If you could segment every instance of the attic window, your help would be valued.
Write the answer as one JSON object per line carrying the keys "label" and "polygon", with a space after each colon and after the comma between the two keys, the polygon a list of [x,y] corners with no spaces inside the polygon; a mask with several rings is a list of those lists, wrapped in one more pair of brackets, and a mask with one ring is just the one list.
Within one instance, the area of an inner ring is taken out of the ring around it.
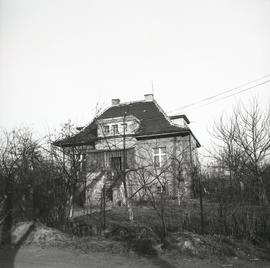
{"label": "attic window", "polygon": [[123,123],[122,126],[123,128],[123,132],[126,132],[127,130],[127,123]]}
{"label": "attic window", "polygon": [[118,129],[118,125],[116,124],[117,125],[112,125],[113,129],[113,134],[118,134],[119,133]]}
{"label": "attic window", "polygon": [[110,129],[108,125],[106,125],[102,128],[104,129],[104,134],[109,134],[110,130]]}

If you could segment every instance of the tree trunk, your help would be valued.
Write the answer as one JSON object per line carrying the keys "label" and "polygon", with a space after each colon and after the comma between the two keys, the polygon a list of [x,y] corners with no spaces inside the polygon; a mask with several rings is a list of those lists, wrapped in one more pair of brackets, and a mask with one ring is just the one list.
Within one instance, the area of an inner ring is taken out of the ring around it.
{"label": "tree trunk", "polygon": [[164,213],[162,213],[162,233],[163,239],[164,241],[167,236],[167,231],[166,224],[165,220]]}
{"label": "tree trunk", "polygon": [[[129,219],[129,221],[133,222],[134,219],[133,210],[129,199],[127,187],[126,174],[127,155],[126,146],[126,136],[125,129],[124,127],[123,140],[123,162],[122,179],[124,187],[124,192],[126,205],[128,213]],[[125,117],[124,115],[123,124],[125,124]]]}
{"label": "tree trunk", "polygon": [[181,204],[181,195],[180,186],[178,186],[177,191],[177,202],[180,207]]}
{"label": "tree trunk", "polygon": [[167,230],[165,218],[165,210],[164,212],[165,206],[165,200],[166,196],[165,198],[163,191],[161,194],[161,214],[162,230],[162,238],[164,241],[167,236]]}
{"label": "tree trunk", "polygon": [[263,180],[261,176],[259,176],[258,179],[259,195],[259,199],[261,204],[264,205],[268,205],[269,203],[269,202],[266,192],[264,185]]}
{"label": "tree trunk", "polygon": [[13,211],[12,213],[13,207],[13,182],[12,178],[7,178],[6,180],[5,193],[6,199],[4,205],[4,219],[1,236],[2,243],[6,244],[10,244],[11,240],[11,230],[13,222]]}
{"label": "tree trunk", "polygon": [[69,218],[72,218],[73,217],[74,209],[73,195],[72,193],[69,199]]}
{"label": "tree trunk", "polygon": [[127,204],[126,202],[129,217],[129,221],[133,222],[134,219],[133,210],[129,200],[127,198]]}
{"label": "tree trunk", "polygon": [[198,177],[199,181],[199,193],[200,209],[200,216],[201,230],[201,234],[204,234],[204,219],[203,204],[202,191],[201,178],[200,173]]}
{"label": "tree trunk", "polygon": [[124,191],[125,199],[125,203],[127,210],[129,218],[129,221],[133,222],[134,218],[133,211],[130,201],[128,197],[128,193],[126,181],[125,177],[123,181]]}

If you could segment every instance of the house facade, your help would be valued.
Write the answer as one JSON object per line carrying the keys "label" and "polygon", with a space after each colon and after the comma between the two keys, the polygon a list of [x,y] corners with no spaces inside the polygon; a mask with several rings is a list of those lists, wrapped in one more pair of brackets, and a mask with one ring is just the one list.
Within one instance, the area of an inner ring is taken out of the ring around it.
{"label": "house facade", "polygon": [[106,190],[106,197],[114,204],[125,203],[125,198],[140,199],[147,199],[147,189],[156,194],[164,191],[172,198],[183,198],[192,196],[193,171],[198,162],[197,151],[200,144],[188,126],[190,122],[185,115],[168,116],[156,102],[152,94],[146,94],[144,100],[125,103],[121,103],[119,99],[113,99],[111,106],[101,113],[88,125],[83,128],[75,135],[55,142],[54,145],[62,147],[64,151],[76,147],[82,156],[82,170],[81,174],[85,182],[85,205],[89,206],[98,202],[102,191]]}

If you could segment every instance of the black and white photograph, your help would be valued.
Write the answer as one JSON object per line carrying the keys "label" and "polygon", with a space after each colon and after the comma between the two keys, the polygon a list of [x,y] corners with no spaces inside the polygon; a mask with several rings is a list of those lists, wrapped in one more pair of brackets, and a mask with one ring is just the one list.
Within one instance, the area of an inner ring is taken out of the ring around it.
{"label": "black and white photograph", "polygon": [[221,267],[244,268],[270,268],[270,0],[22,0],[0,0],[0,268],[216,268]]}

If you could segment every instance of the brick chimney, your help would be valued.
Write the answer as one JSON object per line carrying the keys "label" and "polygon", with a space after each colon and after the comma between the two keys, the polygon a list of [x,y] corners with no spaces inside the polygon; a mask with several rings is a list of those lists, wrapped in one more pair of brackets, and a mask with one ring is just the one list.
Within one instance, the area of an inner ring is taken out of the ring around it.
{"label": "brick chimney", "polygon": [[144,96],[144,100],[147,101],[153,101],[154,99],[154,95],[152,94],[145,94]]}
{"label": "brick chimney", "polygon": [[112,106],[115,106],[120,104],[120,99],[112,99]]}

